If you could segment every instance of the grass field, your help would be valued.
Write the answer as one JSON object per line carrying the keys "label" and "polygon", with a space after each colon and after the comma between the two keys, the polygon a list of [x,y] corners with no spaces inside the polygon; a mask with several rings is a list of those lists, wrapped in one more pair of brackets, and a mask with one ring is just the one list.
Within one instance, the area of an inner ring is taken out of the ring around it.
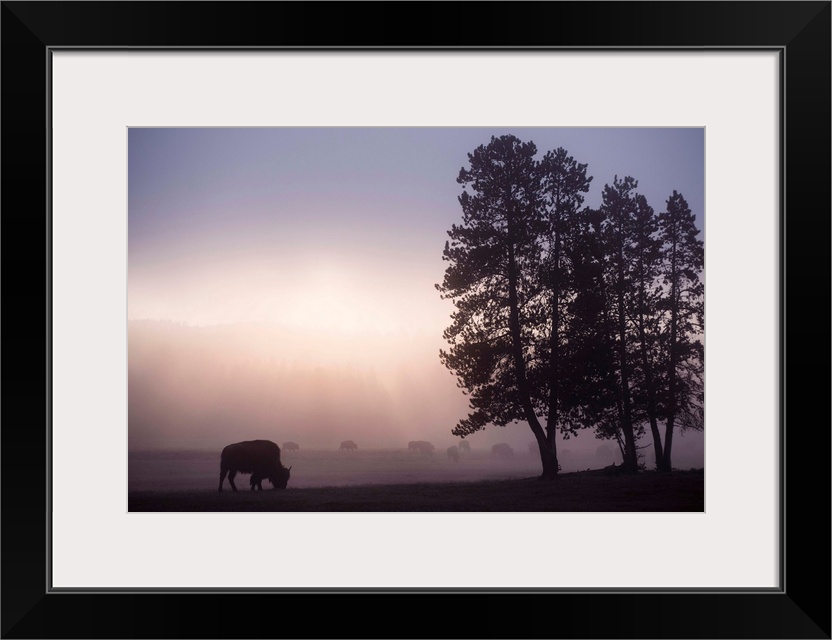
{"label": "grass field", "polygon": [[496,459],[484,452],[473,452],[454,464],[443,455],[426,456],[398,450],[369,450],[354,452],[299,451],[284,455],[284,465],[293,467],[288,489],[249,492],[247,475],[238,476],[236,493],[226,484],[222,493],[218,492],[218,454],[211,452],[160,452],[131,455],[129,471],[129,511],[177,511],[218,512],[227,511],[344,512],[579,512],[704,511],[704,474],[702,470],[675,471],[669,475],[646,471],[635,475],[605,474],[602,469],[566,472],[553,482],[539,482],[539,460],[529,454],[519,454],[510,459]]}

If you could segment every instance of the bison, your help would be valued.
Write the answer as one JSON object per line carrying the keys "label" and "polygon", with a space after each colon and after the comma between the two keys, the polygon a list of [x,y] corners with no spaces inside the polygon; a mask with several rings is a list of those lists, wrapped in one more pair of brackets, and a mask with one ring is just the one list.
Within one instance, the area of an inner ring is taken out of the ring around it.
{"label": "bison", "polygon": [[288,442],[284,442],[282,446],[283,451],[298,451],[300,447],[297,443],[290,441]]}
{"label": "bison", "polygon": [[513,457],[514,453],[513,449],[508,444],[504,443],[499,443],[492,446],[491,451],[492,456],[499,456],[505,458]]}
{"label": "bison", "polygon": [[226,446],[221,453],[221,463],[219,487],[219,492],[223,491],[223,482],[227,475],[229,483],[234,491],[238,491],[233,480],[237,473],[252,474],[250,480],[251,490],[257,488],[262,490],[262,479],[268,479],[272,484],[274,489],[285,489],[289,480],[291,467],[285,469],[280,460],[280,449],[277,444],[267,440],[253,440],[240,442]]}
{"label": "bison", "polygon": [[408,449],[412,451],[417,451],[425,455],[432,455],[435,448],[434,445],[429,442],[425,441],[411,441],[408,445]]}
{"label": "bison", "polygon": [[347,440],[340,443],[339,451],[352,450],[357,450],[358,447],[356,443],[351,440]]}
{"label": "bison", "polygon": [[457,445],[453,445],[447,448],[447,455],[449,459],[454,462],[458,462],[459,458],[459,451]]}
{"label": "bison", "polygon": [[470,449],[470,445],[467,441],[463,440],[459,443],[458,448],[460,452],[466,451],[464,452],[470,452],[471,448]]}

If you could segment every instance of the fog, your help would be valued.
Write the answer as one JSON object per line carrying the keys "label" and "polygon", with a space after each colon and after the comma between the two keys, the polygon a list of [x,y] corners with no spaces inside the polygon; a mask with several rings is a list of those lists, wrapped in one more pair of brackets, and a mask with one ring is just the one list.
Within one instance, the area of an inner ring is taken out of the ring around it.
{"label": "fog", "polygon": [[265,438],[279,443],[290,439],[307,448],[337,448],[341,440],[354,439],[360,446],[378,448],[397,447],[413,439],[453,440],[450,430],[466,410],[466,401],[425,337],[388,335],[346,336],[263,325],[192,327],[167,322],[133,321],[129,325],[129,436],[131,449],[172,448],[210,449],[244,439]]}
{"label": "fog", "polygon": [[[222,325],[201,327],[163,321],[130,321],[129,326],[129,445],[132,452],[165,449],[219,451],[229,443],[250,439],[297,442],[303,449],[337,450],[341,440],[353,439],[361,449],[404,449],[410,440],[429,440],[442,456],[446,447],[461,441],[450,432],[459,419],[467,415],[467,399],[438,359],[441,337],[415,333],[346,336],[263,324]],[[621,460],[615,442],[597,440],[590,430],[568,440],[559,440],[559,452],[564,471],[602,467]],[[493,443],[507,442],[520,454],[526,454],[533,437],[525,422],[501,427],[491,426],[466,438],[474,449],[489,449]],[[703,467],[704,458],[702,433],[678,434],[674,442],[674,462],[678,468]],[[643,449],[644,463],[653,466],[650,447]],[[649,436],[640,443],[649,446]]]}

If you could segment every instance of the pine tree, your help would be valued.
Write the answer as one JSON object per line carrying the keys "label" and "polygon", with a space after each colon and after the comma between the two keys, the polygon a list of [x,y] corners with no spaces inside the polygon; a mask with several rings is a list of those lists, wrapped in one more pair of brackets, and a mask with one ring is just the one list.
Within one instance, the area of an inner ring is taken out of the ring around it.
{"label": "pine tree", "polygon": [[582,204],[592,178],[586,175],[587,165],[578,163],[562,147],[545,154],[541,162],[541,181],[544,209],[544,252],[541,276],[542,284],[542,309],[540,341],[536,351],[539,355],[536,390],[541,394],[540,402],[547,416],[546,441],[537,441],[541,450],[548,448],[555,460],[555,470],[558,470],[556,435],[559,428],[567,437],[575,431],[574,423],[567,419],[568,413],[560,411],[562,379],[570,374],[571,365],[564,349],[567,338],[569,307],[575,295],[574,268],[572,262],[580,233]]}
{"label": "pine tree", "polygon": [[[489,144],[480,146],[468,155],[469,168],[461,168],[457,181],[465,189],[459,198],[463,216],[462,225],[452,225],[443,255],[448,264],[442,285],[436,285],[443,298],[452,299],[456,309],[444,336],[451,348],[440,351],[441,362],[458,377],[458,385],[470,394],[470,414],[454,428],[453,434],[463,436],[478,431],[490,423],[503,426],[510,422],[526,420],[539,443],[546,439],[536,411],[535,396],[529,374],[537,325],[535,321],[536,303],[540,296],[541,244],[543,225],[541,218],[539,168],[534,156],[538,151],[532,142],[524,143],[514,136],[492,137]],[[542,450],[543,478],[555,477],[558,466],[552,454]]]}
{"label": "pine tree", "polygon": [[568,414],[570,423],[583,428],[594,428],[597,438],[614,439],[621,445],[619,424],[620,396],[616,368],[615,325],[608,300],[610,293],[605,280],[606,262],[606,249],[602,231],[604,215],[601,211],[587,208],[582,212],[573,244],[568,249],[572,270],[573,296],[569,306],[562,356],[569,364],[568,374],[562,376],[560,383],[562,412]]}
{"label": "pine tree", "polygon": [[634,337],[628,321],[628,314],[634,282],[634,266],[630,248],[634,241],[637,200],[634,192],[638,182],[630,176],[620,179],[615,175],[613,185],[605,185],[602,195],[602,235],[605,252],[605,275],[606,301],[613,327],[612,332],[615,350],[617,428],[623,441],[623,469],[635,472],[638,468],[636,445],[637,425],[631,388],[634,356]]}
{"label": "pine tree", "polygon": [[661,261],[661,242],[658,237],[658,217],[643,195],[637,194],[632,229],[632,241],[629,250],[633,267],[632,276],[631,320],[634,327],[638,356],[634,368],[637,378],[633,386],[640,412],[649,423],[657,466],[663,458],[663,449],[659,429],[661,370],[660,337],[663,318],[661,308],[662,289],[659,280]]}
{"label": "pine tree", "polygon": [[704,283],[700,280],[704,265],[704,242],[696,237],[700,234],[695,224],[695,218],[683,196],[674,190],[667,202],[667,208],[659,217],[659,236],[663,244],[662,277],[667,291],[663,304],[667,317],[664,339],[667,354],[666,375],[666,422],[663,457],[659,468],[669,472],[672,467],[671,453],[675,427],[698,429],[703,428],[704,407],[703,402],[704,348],[701,338],[704,334]]}

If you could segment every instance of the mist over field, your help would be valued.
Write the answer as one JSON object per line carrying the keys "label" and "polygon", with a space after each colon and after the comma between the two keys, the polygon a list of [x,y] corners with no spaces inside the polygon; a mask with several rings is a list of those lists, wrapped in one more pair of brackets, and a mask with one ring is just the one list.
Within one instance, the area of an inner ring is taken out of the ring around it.
{"label": "mist over field", "polygon": [[[336,356],[340,339],[263,325],[196,327],[161,321],[133,321],[129,323],[129,450],[184,450],[219,451],[229,443],[252,439],[270,439],[280,444],[294,440],[304,449],[337,450],[341,440],[353,439],[361,449],[404,449],[410,440],[429,440],[442,455],[446,447],[462,441],[450,431],[467,409],[467,399],[438,360],[438,343],[427,336],[414,337],[403,343],[394,336],[378,336],[352,340],[349,347],[367,354],[375,365],[358,366]],[[577,454],[601,467],[620,459],[615,442],[596,439],[588,432],[561,443],[564,469],[572,467],[568,456]],[[524,454],[533,438],[526,424],[519,423],[501,427],[493,426],[466,438],[472,447],[489,449],[496,442],[506,442]],[[678,436],[677,465],[681,468],[700,467],[704,465],[703,433],[691,432]]]}
{"label": "mist over field", "polygon": [[[131,450],[169,448],[215,449],[238,440],[265,438],[280,443],[291,439],[306,448],[336,449],[343,439],[354,439],[362,449],[405,446],[410,439],[432,439],[453,444],[450,430],[466,407],[466,400],[437,358],[438,348],[427,336],[404,337],[379,335],[349,338],[263,325],[190,327],[169,322],[130,322],[129,439]],[[339,350],[347,348],[362,353],[362,360],[339,357]]]}

